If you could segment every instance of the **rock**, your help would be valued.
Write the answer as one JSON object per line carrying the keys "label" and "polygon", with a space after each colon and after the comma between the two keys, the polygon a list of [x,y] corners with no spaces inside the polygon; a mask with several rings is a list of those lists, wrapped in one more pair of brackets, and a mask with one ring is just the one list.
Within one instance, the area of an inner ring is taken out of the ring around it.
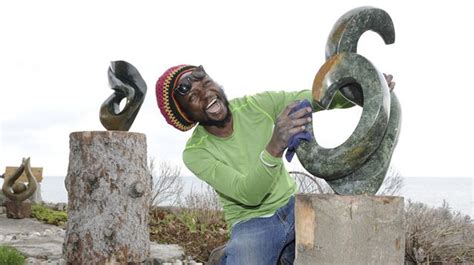
{"label": "rock", "polygon": [[179,260],[184,259],[184,251],[180,246],[175,244],[167,245],[159,244],[152,242],[150,244],[150,258],[149,258],[152,264],[163,264],[166,262],[170,262],[173,260]]}
{"label": "rock", "polygon": [[6,212],[6,207],[4,206],[0,206],[0,214],[5,214]]}
{"label": "rock", "polygon": [[55,206],[55,210],[62,211],[66,211],[67,209],[67,204],[65,203],[57,203]]}
{"label": "rock", "polygon": [[29,257],[25,260],[25,264],[28,265],[66,265],[66,263],[63,258],[59,259],[51,260],[38,259]]}
{"label": "rock", "polygon": [[7,199],[5,202],[7,217],[9,218],[18,219],[29,218],[31,215],[31,203],[28,199],[22,202],[18,202]]}
{"label": "rock", "polygon": [[4,206],[5,201],[6,199],[6,197],[3,193],[1,189],[0,191],[0,206]]}
{"label": "rock", "polygon": [[62,256],[62,245],[64,239],[56,236],[39,236],[41,237],[27,238],[13,242],[9,242],[8,246],[9,245],[19,250],[24,256],[38,259],[59,260]]}
{"label": "rock", "polygon": [[14,236],[12,235],[9,235],[5,236],[4,240],[5,242],[9,242],[13,240]]}

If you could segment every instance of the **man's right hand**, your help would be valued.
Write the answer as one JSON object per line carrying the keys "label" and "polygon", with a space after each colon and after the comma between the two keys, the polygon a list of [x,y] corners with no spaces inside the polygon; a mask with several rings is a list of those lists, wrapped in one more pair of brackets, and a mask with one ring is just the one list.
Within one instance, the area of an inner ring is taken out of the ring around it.
{"label": "man's right hand", "polygon": [[292,109],[300,103],[300,101],[295,101],[287,106],[278,117],[275,124],[272,137],[270,141],[266,147],[266,149],[272,156],[277,157],[282,157],[284,150],[287,148],[289,139],[294,135],[305,130],[305,125],[311,122],[311,117],[303,117],[308,113],[312,112],[312,108],[304,108],[290,114],[289,114]]}

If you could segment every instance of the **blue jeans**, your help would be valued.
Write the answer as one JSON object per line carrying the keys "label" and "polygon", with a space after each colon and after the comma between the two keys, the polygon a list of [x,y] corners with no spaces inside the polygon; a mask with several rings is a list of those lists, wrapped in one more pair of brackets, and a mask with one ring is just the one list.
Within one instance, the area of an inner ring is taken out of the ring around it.
{"label": "blue jeans", "polygon": [[227,244],[224,251],[224,256],[221,261],[221,265],[232,265],[236,264],[257,265],[275,265],[280,260],[284,261],[284,264],[293,264],[295,256],[294,208],[294,197],[292,197],[286,205],[278,209],[274,215],[270,217],[254,218],[244,222],[236,224],[233,229],[230,240]]}

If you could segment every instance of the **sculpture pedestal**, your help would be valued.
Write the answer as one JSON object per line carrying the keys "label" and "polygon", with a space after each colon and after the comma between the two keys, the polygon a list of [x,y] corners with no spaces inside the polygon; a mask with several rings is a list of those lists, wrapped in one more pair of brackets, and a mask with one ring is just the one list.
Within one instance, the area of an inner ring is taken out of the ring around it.
{"label": "sculpture pedestal", "polygon": [[7,218],[18,219],[30,218],[31,216],[31,201],[29,200],[22,201],[20,202],[11,200],[6,198],[5,203]]}
{"label": "sculpture pedestal", "polygon": [[70,148],[69,167],[65,182],[68,193],[68,218],[63,253],[64,258],[68,264],[132,264],[144,262],[149,256],[150,248],[148,224],[149,220],[148,213],[151,196],[151,177],[147,164],[146,138],[144,134],[119,131],[101,131],[97,132],[76,132],[70,134]]}
{"label": "sculpture pedestal", "polygon": [[345,196],[330,194],[296,194],[295,215],[296,251],[295,264],[301,265],[306,264],[404,264],[405,244],[404,213],[404,201],[402,197],[384,196]]}

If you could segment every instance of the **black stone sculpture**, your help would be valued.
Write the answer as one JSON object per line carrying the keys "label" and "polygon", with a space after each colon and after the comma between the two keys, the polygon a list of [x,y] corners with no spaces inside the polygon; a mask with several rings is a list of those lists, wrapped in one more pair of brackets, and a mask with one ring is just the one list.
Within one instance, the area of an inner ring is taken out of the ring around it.
{"label": "black stone sculpture", "polygon": [[[330,33],[326,47],[326,63],[321,67],[316,76],[313,85],[313,104],[327,110],[335,93],[339,90],[345,98],[363,107],[361,118],[352,135],[340,146],[328,149],[319,146],[316,140],[302,143],[297,150],[298,158],[307,171],[316,176],[325,179],[335,192],[341,194],[375,194],[380,187],[388,169],[393,151],[396,145],[400,129],[401,117],[401,109],[397,98],[394,93],[389,91],[385,78],[373,65],[369,60],[356,53],[358,40],[363,33],[369,30],[377,32],[384,40],[387,45],[394,42],[395,36],[393,24],[389,15],[383,10],[371,7],[360,7],[352,10],[343,15],[337,22]],[[313,133],[311,124],[307,130]]]}
{"label": "black stone sculpture", "polygon": [[[108,71],[108,78],[110,87],[115,91],[102,105],[100,109],[100,120],[103,126],[108,130],[113,130],[128,131],[133,123],[138,113],[146,95],[147,87],[145,82],[136,68],[127,62],[123,61],[112,61]],[[120,110],[120,102],[126,97],[127,103],[121,112]]]}

